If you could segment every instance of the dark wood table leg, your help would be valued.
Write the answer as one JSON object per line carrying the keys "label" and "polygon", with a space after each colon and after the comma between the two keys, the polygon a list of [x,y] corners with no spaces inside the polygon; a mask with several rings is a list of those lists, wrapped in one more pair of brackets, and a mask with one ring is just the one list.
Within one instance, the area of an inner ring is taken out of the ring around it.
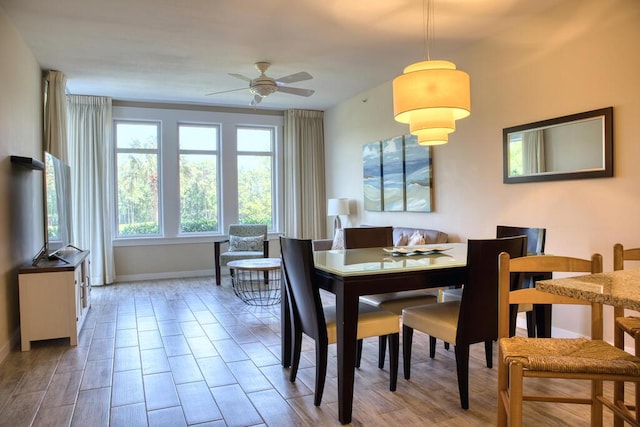
{"label": "dark wood table leg", "polygon": [[[546,305],[534,305],[536,324],[536,336],[540,338],[547,338],[551,337],[552,321],[552,305],[544,304]],[[539,273],[534,276],[534,281],[552,279],[553,274],[549,272],[547,273]]]}
{"label": "dark wood table leg", "polygon": [[284,280],[284,276],[283,274],[281,285],[281,356],[282,366],[286,368],[291,367],[291,348],[292,344],[291,339],[291,335],[292,331],[288,297]]}
{"label": "dark wood table leg", "polygon": [[337,286],[336,299],[337,346],[338,380],[339,420],[342,424],[347,424],[351,422],[352,418],[355,360],[356,352],[358,305],[359,296],[345,292],[344,284]]}

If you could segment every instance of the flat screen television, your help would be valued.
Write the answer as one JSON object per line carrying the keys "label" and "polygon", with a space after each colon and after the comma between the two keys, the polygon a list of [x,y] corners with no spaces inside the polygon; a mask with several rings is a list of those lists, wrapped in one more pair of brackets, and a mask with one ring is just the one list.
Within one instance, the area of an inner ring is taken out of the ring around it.
{"label": "flat screen television", "polygon": [[72,246],[72,215],[71,211],[72,203],[71,178],[71,171],[69,166],[45,150],[44,158],[44,247],[34,259],[33,265],[37,265],[41,258],[57,259],[67,263],[62,254],[65,249]]}

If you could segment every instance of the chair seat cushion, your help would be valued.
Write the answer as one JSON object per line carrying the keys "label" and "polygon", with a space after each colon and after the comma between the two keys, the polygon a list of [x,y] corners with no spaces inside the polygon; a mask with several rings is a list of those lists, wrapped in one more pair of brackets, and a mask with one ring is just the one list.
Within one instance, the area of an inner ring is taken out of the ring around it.
{"label": "chair seat cushion", "polygon": [[416,290],[414,291],[408,291],[379,294],[368,295],[360,297],[360,301],[368,304],[380,307],[384,310],[389,311],[397,315],[401,315],[404,308],[421,305],[436,303],[438,291],[436,290]]}
{"label": "chair seat cushion", "polygon": [[617,317],[615,320],[616,324],[622,328],[625,332],[635,338],[638,333],[640,333],[640,318],[633,316],[627,316],[625,317]]}
{"label": "chair seat cushion", "polygon": [[604,373],[640,376],[640,359],[601,340],[595,340],[580,338],[563,339],[559,338],[531,338],[514,337],[510,338],[502,338],[499,343],[505,363],[519,363],[526,369],[541,371],[588,374],[592,373],[602,374]]}
{"label": "chair seat cushion", "polygon": [[434,304],[405,308],[402,312],[403,325],[416,329],[425,333],[432,337],[437,338],[449,343],[455,344],[457,335],[458,317],[460,309],[460,301],[451,301],[449,302]]}
{"label": "chair seat cushion", "polygon": [[[368,304],[360,303],[359,309],[357,335],[357,339],[361,339],[392,334],[399,333],[399,319],[397,315]],[[335,306],[324,306],[323,309],[327,326],[328,340],[329,345],[337,341],[336,314]]]}
{"label": "chair seat cushion", "polygon": [[220,265],[227,265],[227,263],[236,260],[259,258],[265,257],[263,251],[233,251],[229,252],[225,252],[220,254]]}

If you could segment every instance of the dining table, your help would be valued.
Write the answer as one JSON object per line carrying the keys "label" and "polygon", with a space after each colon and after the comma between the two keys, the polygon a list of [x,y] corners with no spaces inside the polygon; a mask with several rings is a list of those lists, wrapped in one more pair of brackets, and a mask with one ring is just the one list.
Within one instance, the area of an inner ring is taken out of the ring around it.
{"label": "dining table", "polygon": [[[314,252],[314,266],[318,287],[335,294],[337,330],[338,398],[339,420],[342,424],[350,423],[352,418],[358,311],[359,296],[449,286],[460,286],[466,282],[467,243],[449,243],[435,245],[426,245],[402,251],[390,248],[340,249]],[[291,329],[287,296],[284,292],[281,299],[282,363],[285,368],[291,365]]]}
{"label": "dining table", "polygon": [[566,296],[602,304],[621,307],[632,310],[640,311],[640,270],[619,270],[615,271],[545,280],[536,282],[536,288],[545,292]]}

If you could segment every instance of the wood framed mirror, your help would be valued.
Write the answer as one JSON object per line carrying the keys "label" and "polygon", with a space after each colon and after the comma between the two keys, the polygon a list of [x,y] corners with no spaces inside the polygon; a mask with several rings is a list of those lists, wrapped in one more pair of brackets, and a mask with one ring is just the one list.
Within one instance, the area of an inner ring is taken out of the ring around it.
{"label": "wood framed mirror", "polygon": [[514,183],[593,178],[613,177],[613,107],[600,109],[526,124],[503,129],[503,173],[504,183]]}

